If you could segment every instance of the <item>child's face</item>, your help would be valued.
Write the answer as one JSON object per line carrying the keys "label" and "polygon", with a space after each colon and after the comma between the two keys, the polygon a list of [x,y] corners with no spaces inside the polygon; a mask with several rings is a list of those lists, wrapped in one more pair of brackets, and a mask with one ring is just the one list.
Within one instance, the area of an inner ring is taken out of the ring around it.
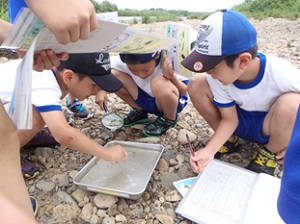
{"label": "child's face", "polygon": [[234,64],[233,68],[232,68],[227,65],[225,60],[223,60],[212,69],[207,71],[206,73],[212,76],[212,78],[219,80],[223,85],[227,85],[231,84],[235,81],[241,76],[241,72],[236,64],[236,62],[234,62]]}
{"label": "child's face", "polygon": [[143,79],[145,79],[149,77],[154,72],[156,63],[155,59],[153,59],[150,61],[142,64],[130,65],[132,64],[127,64],[128,69],[135,75]]}
{"label": "child's face", "polygon": [[80,80],[76,74],[68,87],[70,92],[77,98],[81,101],[91,96],[96,94],[100,89],[100,87],[89,77],[87,77],[87,76]]}

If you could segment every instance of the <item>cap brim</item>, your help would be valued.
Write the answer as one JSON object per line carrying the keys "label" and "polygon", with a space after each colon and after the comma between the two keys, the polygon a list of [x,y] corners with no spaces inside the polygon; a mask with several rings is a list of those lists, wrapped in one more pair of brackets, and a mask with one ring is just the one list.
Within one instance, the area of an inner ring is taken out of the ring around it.
{"label": "cap brim", "polygon": [[89,76],[100,88],[108,92],[115,92],[122,88],[123,86],[122,82],[114,75],[112,73],[107,75],[102,76],[90,75]]}
{"label": "cap brim", "polygon": [[187,56],[181,63],[184,67],[191,71],[198,73],[206,72],[207,71],[213,68],[223,60],[226,56],[210,56],[198,53],[195,49],[194,51]]}

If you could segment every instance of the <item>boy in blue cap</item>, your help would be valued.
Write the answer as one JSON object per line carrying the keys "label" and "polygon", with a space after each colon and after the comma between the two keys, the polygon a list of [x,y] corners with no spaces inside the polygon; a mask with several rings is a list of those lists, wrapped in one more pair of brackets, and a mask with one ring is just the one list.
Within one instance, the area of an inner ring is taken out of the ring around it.
{"label": "boy in blue cap", "polygon": [[196,152],[195,157],[190,157],[191,168],[196,172],[201,172],[214,157],[218,158],[222,155],[239,151],[238,137],[260,144],[255,156],[247,168],[258,173],[263,172],[273,175],[278,161],[282,159],[290,138],[300,99],[300,73],[298,69],[286,60],[272,56],[268,56],[258,51],[256,30],[247,18],[238,12],[231,10],[221,10],[207,17],[200,25],[195,49],[181,64],[196,74],[195,80],[189,81],[188,92],[196,109],[210,125],[215,132],[205,148]]}
{"label": "boy in blue cap", "polygon": [[144,123],[149,121],[148,113],[157,115],[157,119],[143,128],[142,133],[146,136],[159,136],[165,133],[168,129],[176,126],[177,114],[181,112],[188,102],[187,85],[188,79],[176,74],[175,74],[169,61],[165,60],[163,64],[161,61],[161,51],[157,52],[142,54],[121,54],[113,59],[112,60],[112,71],[114,75],[116,75],[123,84],[123,88],[115,93],[133,108],[124,119],[124,126],[131,126],[135,124]]}

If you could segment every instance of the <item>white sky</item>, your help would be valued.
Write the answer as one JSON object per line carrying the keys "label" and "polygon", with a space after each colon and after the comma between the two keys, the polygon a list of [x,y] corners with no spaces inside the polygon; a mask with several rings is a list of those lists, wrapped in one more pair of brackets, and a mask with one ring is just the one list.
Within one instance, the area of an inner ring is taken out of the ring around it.
{"label": "white sky", "polygon": [[[107,0],[111,3],[115,4],[120,9],[125,9],[125,8],[141,10],[142,9],[158,8],[162,8],[168,10],[172,9],[179,10],[187,10],[193,12],[212,12],[219,9],[226,9],[230,8],[235,5],[242,3],[245,0]],[[102,0],[95,0],[101,4]]]}

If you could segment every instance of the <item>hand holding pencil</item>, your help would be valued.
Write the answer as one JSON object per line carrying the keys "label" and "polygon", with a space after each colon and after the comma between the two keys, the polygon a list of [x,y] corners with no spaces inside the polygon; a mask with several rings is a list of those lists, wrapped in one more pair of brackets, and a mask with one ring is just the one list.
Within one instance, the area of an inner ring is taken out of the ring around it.
{"label": "hand holding pencil", "polygon": [[200,150],[196,151],[195,150],[189,138],[188,134],[186,134],[186,137],[189,144],[190,152],[191,150],[190,163],[191,167],[193,171],[197,173],[202,172],[203,172],[207,165],[212,159],[213,161],[213,155],[215,154],[211,154],[207,148],[204,148]]}
{"label": "hand holding pencil", "polygon": [[[191,142],[189,138],[188,134],[186,134],[187,141],[188,141],[191,154],[194,158],[195,155],[195,151]],[[195,162],[195,163],[198,167],[198,162],[196,161]]]}

